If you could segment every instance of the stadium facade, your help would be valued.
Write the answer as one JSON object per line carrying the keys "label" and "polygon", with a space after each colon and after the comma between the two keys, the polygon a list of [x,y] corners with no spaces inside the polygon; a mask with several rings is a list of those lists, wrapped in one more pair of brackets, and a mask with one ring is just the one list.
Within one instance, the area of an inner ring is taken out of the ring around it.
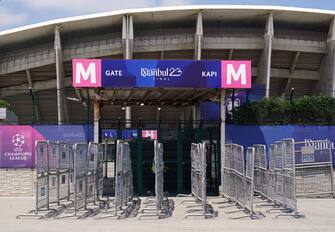
{"label": "stadium facade", "polygon": [[[101,129],[122,127],[129,128],[153,128],[168,129],[184,127],[184,122],[191,121],[193,128],[197,128],[201,119],[200,102],[222,102],[221,91],[217,89],[167,88],[104,88],[98,89],[73,88],[72,83],[72,60],[80,58],[113,59],[195,60],[252,60],[252,93],[258,98],[274,96],[288,96],[294,88],[294,96],[313,95],[324,94],[335,97],[335,11],[266,6],[188,6],[186,7],[169,7],[119,11],[55,20],[0,32],[0,98],[10,102],[10,110],[16,114],[19,124],[94,124],[94,141],[101,139]],[[178,131],[164,133],[165,138],[176,136],[187,137],[187,133],[179,136]],[[211,139],[219,140],[220,130],[214,139],[211,134]],[[178,165],[170,169],[180,172]],[[215,176],[218,172],[217,166],[213,171]],[[184,149],[177,144],[177,149]],[[214,125],[218,130],[220,125]]]}
{"label": "stadium facade", "polygon": [[[0,32],[0,97],[11,104],[11,109],[17,115],[20,124],[30,124],[33,105],[29,91],[29,87],[33,90],[36,100],[35,108],[36,116],[36,123],[50,124],[61,123],[84,123],[87,119],[87,114],[83,105],[69,99],[76,98],[85,103],[87,91],[75,90],[71,85],[72,68],[71,63],[72,58],[136,59],[206,59],[252,60],[253,85],[260,84],[264,86],[264,97],[287,94],[294,88],[296,96],[318,94],[335,95],[334,12],[321,10],[265,6],[188,6],[118,11],[50,21]],[[139,109],[138,104],[140,100],[144,102],[156,99],[162,107],[161,116],[179,120],[181,109],[200,101],[218,99],[218,93],[214,91],[176,91],[172,90],[146,91],[114,90],[104,94],[115,105],[105,104],[101,111],[105,118],[125,118],[124,112],[118,110],[126,102],[129,106],[134,105],[132,112],[133,118],[152,116],[150,107]],[[93,119],[93,106],[91,112]]]}

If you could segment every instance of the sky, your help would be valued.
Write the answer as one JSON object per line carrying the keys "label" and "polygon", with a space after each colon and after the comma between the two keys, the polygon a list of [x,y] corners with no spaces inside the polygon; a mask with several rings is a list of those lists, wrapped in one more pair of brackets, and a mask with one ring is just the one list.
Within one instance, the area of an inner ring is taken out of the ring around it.
{"label": "sky", "polygon": [[187,5],[220,5],[224,4],[237,5],[265,5],[288,6],[324,9],[331,10],[335,10],[335,0],[251,0],[0,0],[0,31],[49,20],[74,16],[124,9],[129,9],[149,7]]}

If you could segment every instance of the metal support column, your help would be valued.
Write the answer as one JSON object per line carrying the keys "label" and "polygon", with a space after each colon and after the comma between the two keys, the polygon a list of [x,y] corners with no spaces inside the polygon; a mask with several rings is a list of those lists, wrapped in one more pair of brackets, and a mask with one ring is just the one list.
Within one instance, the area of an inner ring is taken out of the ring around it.
{"label": "metal support column", "polygon": [[224,164],[225,150],[225,127],[226,115],[226,111],[225,96],[226,94],[224,89],[221,89],[221,98],[220,102],[221,110],[221,125],[220,140],[220,144],[221,158],[220,156],[221,162],[221,193],[223,193],[223,176],[224,178],[223,171]]}
{"label": "metal support column", "polygon": [[94,141],[95,143],[99,143],[99,135],[100,119],[100,103],[98,99],[94,98]]}
{"label": "metal support column", "polygon": [[126,106],[125,109],[125,128],[131,128],[131,108],[130,106]]}
{"label": "metal support column", "polygon": [[[133,27],[133,19],[131,15],[125,15],[124,17],[123,15],[122,28],[122,40],[123,58],[126,59],[132,59],[133,49],[134,34]],[[131,128],[131,107],[126,105],[125,110],[125,121],[126,119],[125,127],[127,128]]]}
{"label": "metal support column", "polygon": [[[202,53],[203,33],[203,26],[202,11],[198,12],[196,24],[195,37],[195,43],[194,48],[195,46],[194,55],[194,59],[197,60],[201,60]],[[199,118],[200,120],[199,113],[199,102],[197,105],[193,106],[192,110],[193,120],[193,128],[195,129],[196,133],[196,141],[199,142],[200,138],[199,134],[200,130],[199,125]]]}

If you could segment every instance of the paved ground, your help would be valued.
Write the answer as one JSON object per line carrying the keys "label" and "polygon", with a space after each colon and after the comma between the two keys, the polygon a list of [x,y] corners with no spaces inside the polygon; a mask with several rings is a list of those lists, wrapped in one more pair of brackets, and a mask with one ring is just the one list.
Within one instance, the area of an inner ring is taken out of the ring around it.
{"label": "paved ground", "polygon": [[[52,219],[46,220],[36,220],[28,219],[20,220],[16,219],[17,215],[24,213],[33,208],[34,198],[0,198],[0,231],[7,232],[13,231],[36,232],[70,231],[74,232],[95,231],[101,232],[106,231],[116,231],[137,232],[144,231],[148,232],[153,231],[157,232],[174,231],[197,231],[201,232],[210,231],[241,231],[250,232],[255,231],[259,232],[264,231],[270,232],[279,231],[295,231],[310,231],[335,232],[335,199],[299,199],[299,211],[306,215],[306,219],[294,219],[290,217],[284,217],[279,219],[275,219],[276,213],[267,214],[266,218],[258,220],[242,219],[233,220],[229,218],[244,214],[229,214],[229,212],[235,211],[236,207],[231,207],[223,209],[219,209],[219,216],[214,219],[184,219],[185,205],[180,204],[180,199],[175,199],[175,210],[172,217],[164,220],[138,220],[135,218],[123,220],[116,220],[108,219],[100,220],[88,219],[80,220],[72,219],[56,220]],[[267,208],[256,208],[265,212]],[[218,205],[214,205],[216,209]]]}

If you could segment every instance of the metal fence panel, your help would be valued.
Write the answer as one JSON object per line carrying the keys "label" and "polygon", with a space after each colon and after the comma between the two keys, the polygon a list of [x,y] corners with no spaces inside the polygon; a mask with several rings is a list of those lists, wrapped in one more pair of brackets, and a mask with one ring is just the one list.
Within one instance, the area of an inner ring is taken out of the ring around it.
{"label": "metal fence panel", "polygon": [[125,172],[126,179],[125,177],[126,183],[126,200],[127,202],[131,202],[133,197],[133,177],[132,168],[131,157],[130,146],[128,142],[125,142],[124,145],[124,159],[126,174]]}
{"label": "metal fence panel", "polygon": [[73,148],[74,150],[74,186],[75,184],[74,191],[74,199],[75,197],[74,205],[75,211],[76,211],[84,207],[86,207],[86,189],[87,157],[87,144],[85,143],[76,143]]}
{"label": "metal fence panel", "polygon": [[115,186],[115,209],[117,210],[121,209],[122,205],[123,197],[124,181],[123,164],[123,141],[119,140],[117,141],[116,158],[116,167]]}
{"label": "metal fence panel", "polygon": [[[207,218],[213,218],[217,216],[217,212],[213,208],[207,201],[207,177],[206,179],[207,156],[210,151],[211,150],[206,147],[211,145],[205,142],[201,143],[191,143],[191,177],[192,193],[191,195],[195,198],[196,206],[191,208],[187,210],[185,217],[197,216],[201,216]],[[225,191],[226,191],[228,187],[228,182],[224,181],[222,187],[223,185],[223,194],[226,195]],[[224,169],[224,175],[227,175],[227,170]],[[223,163],[226,165],[229,163],[225,162]]]}
{"label": "metal fence panel", "polygon": [[234,193],[236,198],[236,202],[240,205],[244,207],[245,203],[245,193],[244,188],[245,168],[244,151],[243,146],[237,145],[235,145],[233,150],[234,152],[234,166],[235,164],[233,183]]}
{"label": "metal fence panel", "polygon": [[158,214],[162,208],[164,193],[164,172],[163,149],[163,144],[158,142],[156,139],[154,142],[154,151],[155,171],[155,184],[156,204],[156,210]]}
{"label": "metal fence panel", "polygon": [[282,142],[280,141],[278,141],[274,143],[274,158],[275,164],[274,162],[275,176],[275,202],[279,204],[283,204],[284,198],[284,184],[283,165],[283,161]]}
{"label": "metal fence panel", "polygon": [[103,194],[103,166],[105,150],[105,144],[99,144],[98,149],[98,161],[96,175],[96,189],[97,193],[96,193],[98,197],[102,196]]}
{"label": "metal fence panel", "polygon": [[276,195],[276,182],[275,163],[275,144],[271,144],[270,146],[269,153],[269,162],[268,183],[268,196],[270,201],[275,201]]}
{"label": "metal fence panel", "polygon": [[255,152],[255,148],[251,147],[249,147],[247,148],[246,159],[246,163],[245,182],[245,205],[248,210],[253,214],[254,213],[253,206],[254,186],[254,164]]}
{"label": "metal fence panel", "polygon": [[254,179],[255,191],[265,197],[269,196],[268,195],[268,186],[269,178],[267,166],[266,151],[266,146],[264,145],[254,145],[255,151],[255,166]]}
{"label": "metal fence panel", "polygon": [[224,168],[223,166],[223,190],[222,194],[229,199],[231,196],[231,175],[230,160],[232,159],[233,155],[232,146],[231,144],[227,144],[225,147]]}
{"label": "metal fence panel", "polygon": [[60,188],[59,189],[60,184],[59,171],[59,144],[56,142],[48,142],[48,150],[49,170],[49,203],[58,203],[58,205],[60,200],[59,196],[60,196],[59,192]]}
{"label": "metal fence panel", "polygon": [[36,191],[35,195],[36,199],[36,212],[43,208],[49,208],[49,190],[48,163],[48,143],[43,141],[37,141],[35,145],[35,156],[36,178]]}
{"label": "metal fence panel", "polygon": [[297,211],[296,190],[295,165],[295,161],[294,140],[292,139],[283,139],[282,142],[283,164],[283,176],[284,180],[283,197],[283,201],[286,207],[294,211],[294,212]]}
{"label": "metal fence panel", "polygon": [[312,195],[319,195],[330,194],[334,195],[335,191],[334,186],[334,181],[332,159],[332,146],[329,140],[310,140],[302,142],[295,142],[295,152],[297,187],[297,195],[301,195],[305,196]]}
{"label": "metal fence panel", "polygon": [[59,163],[58,172],[60,176],[59,177],[59,198],[60,200],[65,199],[69,200],[71,193],[70,185],[71,185],[70,175],[73,171],[71,163],[72,158],[71,157],[71,148],[69,144],[59,142]]}
{"label": "metal fence panel", "polygon": [[99,148],[98,144],[90,142],[88,146],[87,168],[86,183],[86,204],[88,203],[95,202],[96,198],[97,198],[96,185],[96,171],[98,166],[98,162]]}

